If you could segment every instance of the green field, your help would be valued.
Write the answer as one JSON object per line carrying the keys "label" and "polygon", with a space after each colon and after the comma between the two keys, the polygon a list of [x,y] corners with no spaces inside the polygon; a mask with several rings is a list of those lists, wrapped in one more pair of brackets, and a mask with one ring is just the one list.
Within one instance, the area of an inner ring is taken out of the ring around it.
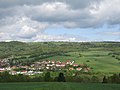
{"label": "green field", "polygon": [[[108,55],[109,52],[110,54],[110,51],[82,51],[78,52],[69,52],[64,55],[60,55],[48,58],[46,59],[49,60],[58,60],[62,61],[73,60],[76,62],[74,63],[82,64],[86,64],[90,66],[92,69],[93,67],[93,71],[96,72],[104,72],[109,73],[107,72],[115,73],[113,72],[117,73],[117,72],[119,73],[120,72],[120,68],[118,67],[120,67],[120,63],[119,63],[120,61],[116,59],[115,58]],[[80,53],[82,56],[79,56]]]}
{"label": "green field", "polygon": [[95,84],[81,83],[55,83],[49,82],[51,83],[1,83],[0,86],[0,90],[120,90],[120,85],[118,84],[97,84],[93,83]]}

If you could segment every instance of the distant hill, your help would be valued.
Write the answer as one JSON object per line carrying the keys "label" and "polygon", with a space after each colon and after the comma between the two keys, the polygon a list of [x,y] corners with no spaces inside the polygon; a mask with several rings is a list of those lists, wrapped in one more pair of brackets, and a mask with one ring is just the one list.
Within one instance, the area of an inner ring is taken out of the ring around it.
{"label": "distant hill", "polygon": [[[109,66],[114,64],[115,65],[119,66],[118,63],[120,61],[115,61],[117,64],[114,63],[114,60],[119,60],[120,56],[120,42],[24,42],[12,41],[10,42],[0,42],[0,59],[2,59],[6,58],[10,59],[11,63],[16,65],[20,63],[25,64],[29,64],[36,61],[40,60],[53,59],[60,59],[64,60],[71,59],[76,60],[77,63],[81,62],[85,63],[87,61],[88,64],[93,65],[95,64],[93,63],[88,63],[91,61],[88,59],[95,60],[97,60],[97,57],[99,61],[104,59],[108,61],[104,62],[110,63]],[[113,63],[108,62],[109,57],[110,58],[112,57],[111,61],[113,61]],[[98,62],[96,61],[96,63],[100,63],[102,62]],[[80,59],[82,61],[77,61]],[[82,56],[81,54],[83,54],[83,58]],[[77,55],[78,52],[78,57]]]}
{"label": "distant hill", "polygon": [[90,48],[103,48],[107,49],[106,48],[111,50],[117,48],[119,48],[120,46],[120,42],[79,42],[81,43],[75,42],[32,42],[28,43],[15,41],[10,41],[12,42],[0,42],[0,58],[5,58],[10,57],[14,55],[15,56],[33,55],[42,54],[48,53],[61,52],[75,51],[82,50],[88,50]]}

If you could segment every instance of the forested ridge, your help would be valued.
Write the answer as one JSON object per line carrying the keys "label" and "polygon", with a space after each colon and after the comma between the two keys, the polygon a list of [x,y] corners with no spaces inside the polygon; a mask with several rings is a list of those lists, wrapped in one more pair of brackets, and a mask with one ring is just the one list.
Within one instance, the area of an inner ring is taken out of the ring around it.
{"label": "forested ridge", "polygon": [[74,51],[75,53],[75,51],[88,50],[91,48],[97,48],[98,50],[102,49],[107,50],[105,49],[109,50],[114,51],[120,47],[120,43],[118,42],[79,42],[81,43],[77,42],[29,42],[29,43],[14,41],[10,41],[12,42],[0,42],[0,58],[5,58],[13,56],[20,56],[22,57],[23,55],[23,58],[26,54],[26,56],[29,55],[29,57],[40,55],[54,54],[59,53],[70,52]]}

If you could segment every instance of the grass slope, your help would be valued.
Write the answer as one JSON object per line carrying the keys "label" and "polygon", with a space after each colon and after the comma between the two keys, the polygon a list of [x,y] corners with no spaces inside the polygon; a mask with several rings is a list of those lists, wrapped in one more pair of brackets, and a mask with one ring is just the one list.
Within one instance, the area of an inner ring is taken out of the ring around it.
{"label": "grass slope", "polygon": [[[47,60],[58,60],[62,61],[73,60],[76,62],[74,63],[82,64],[86,64],[93,68],[93,71],[96,72],[104,72],[109,73],[107,72],[115,73],[120,72],[120,67],[119,69],[120,65],[120,61],[119,61],[115,58],[111,56],[110,56],[107,54],[111,51],[85,51],[81,52],[72,52],[65,53],[69,56],[64,55],[60,56],[61,55],[50,57],[51,58],[47,58]],[[79,53],[82,55],[80,58]]]}
{"label": "grass slope", "polygon": [[99,84],[93,83],[95,84],[80,83],[54,83],[51,82],[47,83],[1,83],[0,86],[0,90],[120,90],[120,85],[118,84]]}

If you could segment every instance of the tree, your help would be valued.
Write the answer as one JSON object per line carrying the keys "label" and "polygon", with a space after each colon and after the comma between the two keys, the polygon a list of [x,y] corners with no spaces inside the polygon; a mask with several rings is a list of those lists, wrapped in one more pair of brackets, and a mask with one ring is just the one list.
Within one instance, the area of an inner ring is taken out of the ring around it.
{"label": "tree", "polygon": [[59,73],[58,80],[56,81],[61,82],[65,82],[65,80],[66,82],[65,77],[63,73]]}
{"label": "tree", "polygon": [[103,83],[107,83],[107,79],[106,76],[104,76],[102,84]]}
{"label": "tree", "polygon": [[120,83],[119,79],[120,81],[120,79],[119,75],[115,74],[114,73],[112,77],[111,75],[112,83]]}
{"label": "tree", "polygon": [[118,76],[119,77],[118,81],[119,80],[118,84],[119,83],[120,84],[120,72]]}
{"label": "tree", "polygon": [[46,72],[48,73],[45,73],[44,79],[47,83],[48,82],[52,79],[51,78],[50,72]]}

